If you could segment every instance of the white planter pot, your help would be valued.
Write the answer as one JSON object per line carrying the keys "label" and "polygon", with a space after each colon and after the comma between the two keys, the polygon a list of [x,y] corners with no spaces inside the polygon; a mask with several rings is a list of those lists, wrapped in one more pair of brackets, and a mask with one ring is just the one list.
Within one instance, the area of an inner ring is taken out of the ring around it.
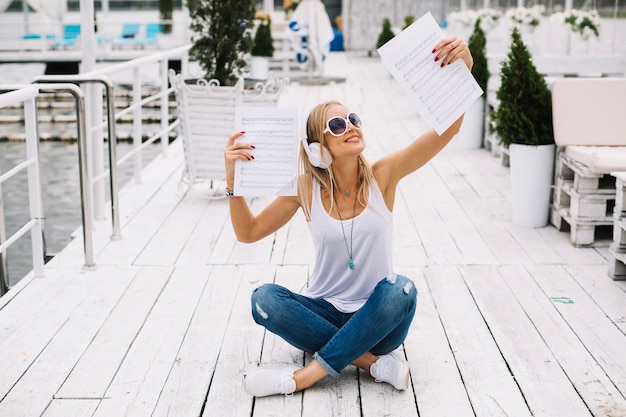
{"label": "white planter pot", "polygon": [[511,144],[509,148],[512,206],[513,223],[519,226],[536,228],[548,225],[554,166],[555,145],[529,146],[525,145]]}
{"label": "white planter pot", "polygon": [[250,78],[258,80],[264,80],[268,78],[269,74],[269,58],[265,57],[251,56],[251,71]]}
{"label": "white planter pot", "polygon": [[455,147],[459,149],[476,149],[481,148],[484,134],[485,106],[485,99],[483,95],[474,102],[468,109],[465,114],[461,128],[454,140]]}

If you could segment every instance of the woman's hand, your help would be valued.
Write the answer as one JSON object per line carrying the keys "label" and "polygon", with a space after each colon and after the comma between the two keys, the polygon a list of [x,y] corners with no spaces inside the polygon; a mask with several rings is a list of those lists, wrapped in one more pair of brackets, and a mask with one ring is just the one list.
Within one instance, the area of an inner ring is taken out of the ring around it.
{"label": "woman's hand", "polygon": [[462,59],[471,71],[473,64],[473,58],[466,42],[456,36],[454,37],[444,38],[436,45],[432,52],[437,55],[434,58],[436,62],[441,62],[441,68],[460,59]]}
{"label": "woman's hand", "polygon": [[238,132],[230,136],[226,147],[224,151],[227,184],[228,188],[232,189],[234,182],[234,177],[235,161],[240,160],[249,161],[254,159],[254,156],[247,151],[255,148],[254,145],[241,142],[237,142],[235,141],[246,133],[244,132]]}

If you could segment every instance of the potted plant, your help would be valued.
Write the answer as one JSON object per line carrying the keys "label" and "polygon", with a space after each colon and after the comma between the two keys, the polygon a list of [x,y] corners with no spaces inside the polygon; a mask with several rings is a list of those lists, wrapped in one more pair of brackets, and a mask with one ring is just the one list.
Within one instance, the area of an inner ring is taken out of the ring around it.
{"label": "potted plant", "polygon": [[269,16],[264,13],[257,13],[257,21],[259,22],[257,26],[253,43],[253,47],[251,51],[251,78],[256,79],[267,79],[269,72],[269,61],[272,56],[273,58],[274,50],[273,39],[271,31],[271,21]]}
{"label": "potted plant", "polygon": [[404,24],[402,28],[402,30],[403,30],[407,28],[412,24],[413,24],[415,20],[415,16],[413,15],[406,15],[404,19]]}
{"label": "potted plant", "polygon": [[160,17],[161,21],[163,22],[161,26],[163,31],[163,33],[167,34],[172,33],[172,22],[174,6],[174,0],[159,0],[158,4]]}
{"label": "potted plant", "polygon": [[468,46],[472,54],[474,60],[474,64],[471,72],[484,94],[475,101],[465,114],[463,123],[457,138],[456,142],[459,147],[463,149],[476,149],[481,147],[484,135],[484,131],[487,85],[490,74],[489,73],[486,52],[486,37],[481,25],[482,21],[480,17],[475,21],[472,33],[468,40]]}
{"label": "potted plant", "polygon": [[500,73],[501,85],[495,94],[500,104],[491,114],[491,128],[499,138],[500,142],[509,149],[513,219],[514,224],[530,227],[542,227],[548,224],[549,206],[554,166],[555,145],[553,131],[551,93],[543,76],[539,74],[516,26],[512,30],[510,50],[506,59],[502,64]]}
{"label": "potted plant", "polygon": [[233,85],[237,82],[246,66],[245,55],[251,51],[252,41],[250,34],[256,11],[256,0],[239,0],[236,8],[230,0],[187,0],[186,3],[191,21],[190,28],[193,33],[192,38],[192,46],[189,52],[191,58],[195,58],[204,72],[207,80],[215,79],[222,85]]}
{"label": "potted plant", "polygon": [[394,38],[395,34],[392,30],[391,22],[389,18],[384,18],[382,24],[382,28],[380,33],[377,39],[376,48],[378,49],[383,45],[390,40]]}

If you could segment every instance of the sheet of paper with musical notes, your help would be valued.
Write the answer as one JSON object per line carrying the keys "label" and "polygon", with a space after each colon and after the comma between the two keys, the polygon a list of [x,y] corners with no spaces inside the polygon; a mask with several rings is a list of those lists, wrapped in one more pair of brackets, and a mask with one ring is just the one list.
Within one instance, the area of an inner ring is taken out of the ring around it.
{"label": "sheet of paper with musical notes", "polygon": [[234,194],[242,196],[264,196],[297,195],[298,129],[298,113],[296,108],[264,107],[237,107],[235,113],[235,123],[237,131],[247,132],[238,140],[255,146],[255,149],[249,151],[255,158],[250,161],[243,161],[237,160],[235,166],[235,175]]}
{"label": "sheet of paper with musical notes", "polygon": [[436,54],[432,53],[433,48],[444,36],[443,32],[430,13],[427,13],[388,42],[378,49],[383,64],[390,72],[408,95],[418,111],[428,124],[441,134],[464,113],[471,104],[484,93],[465,64],[462,59],[442,68],[439,62],[434,61]]}

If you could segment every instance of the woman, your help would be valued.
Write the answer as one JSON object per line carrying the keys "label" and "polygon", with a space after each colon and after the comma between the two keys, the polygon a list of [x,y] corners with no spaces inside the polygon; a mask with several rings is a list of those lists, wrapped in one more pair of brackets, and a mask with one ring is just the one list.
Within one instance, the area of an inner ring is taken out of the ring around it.
{"label": "woman", "polygon": [[[231,220],[238,240],[249,243],[257,241],[276,231],[289,221],[300,207],[305,212],[316,251],[316,263],[309,285],[301,295],[276,284],[265,284],[255,290],[252,296],[252,313],[255,321],[299,349],[313,353],[313,360],[304,367],[295,364],[277,368],[256,368],[244,376],[244,384],[248,393],[254,396],[288,394],[308,388],[326,375],[337,376],[349,363],[362,368],[379,382],[389,383],[399,390],[408,389],[409,367],[406,361],[392,353],[405,339],[415,312],[417,293],[411,280],[393,273],[391,250],[392,213],[397,184],[404,177],[420,168],[439,152],[460,131],[462,116],[440,136],[432,129],[424,133],[405,148],[383,157],[370,166],[361,153],[365,147],[359,117],[336,101],[319,104],[309,115],[306,129],[307,135],[300,152],[301,174],[299,178],[298,196],[279,196],[255,217],[244,199],[232,195],[235,160],[249,161],[254,158],[249,151],[255,148],[239,139],[245,132],[232,134],[224,151]],[[460,59],[471,69],[473,60],[466,43],[457,37],[450,37],[439,42],[433,50],[433,59],[445,66]]]}

